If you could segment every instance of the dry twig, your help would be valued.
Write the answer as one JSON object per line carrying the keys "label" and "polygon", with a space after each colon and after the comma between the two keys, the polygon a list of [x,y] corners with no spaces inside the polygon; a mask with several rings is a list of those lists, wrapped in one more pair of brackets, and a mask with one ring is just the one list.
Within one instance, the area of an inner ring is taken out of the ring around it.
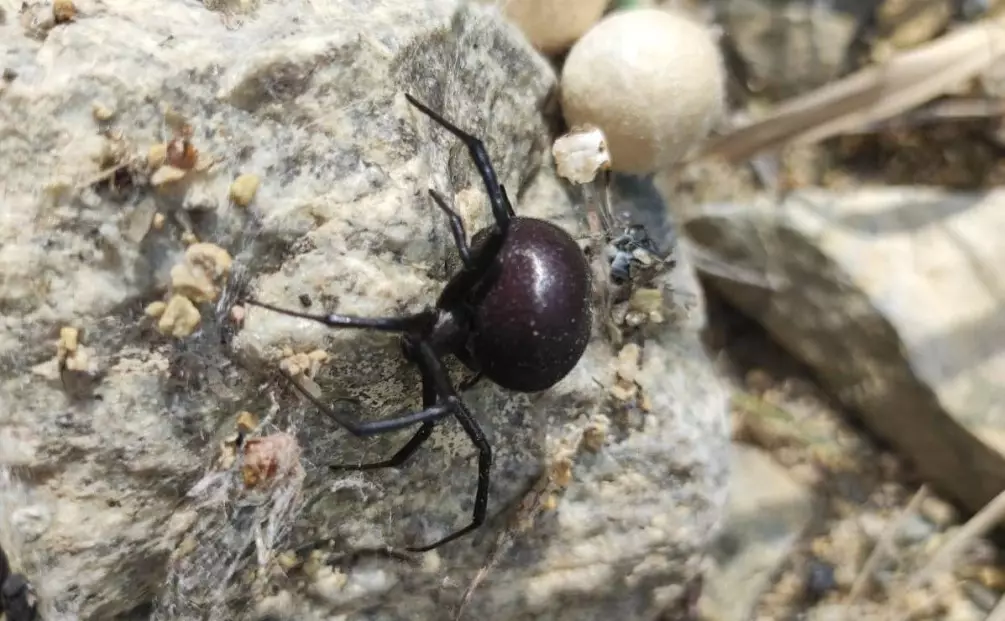
{"label": "dry twig", "polygon": [[1005,23],[999,17],[959,28],[927,44],[905,52],[880,65],[868,67],[845,78],[783,103],[768,117],[716,139],[709,140],[699,156],[718,156],[733,162],[744,161],[760,151],[777,148],[787,143],[814,143],[839,134],[859,130],[894,117],[949,92],[1005,58]]}
{"label": "dry twig", "polygon": [[881,534],[869,556],[856,577],[845,600],[846,615],[850,616],[848,609],[859,597],[864,590],[866,585],[873,575],[877,566],[891,546],[893,539],[904,524],[907,518],[919,508],[922,501],[927,497],[928,491],[927,486],[922,484],[906,506]]}
{"label": "dry twig", "polygon": [[909,589],[920,587],[929,580],[935,572],[950,565],[957,556],[965,550],[968,543],[974,539],[984,535],[1005,517],[1005,491],[1002,491],[964,525],[953,538],[942,546],[926,565],[913,575],[907,584]]}

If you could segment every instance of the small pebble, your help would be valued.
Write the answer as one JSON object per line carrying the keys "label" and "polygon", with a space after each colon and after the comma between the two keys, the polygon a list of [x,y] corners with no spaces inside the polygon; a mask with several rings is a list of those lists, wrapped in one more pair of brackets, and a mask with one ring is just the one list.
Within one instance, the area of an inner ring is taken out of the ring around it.
{"label": "small pebble", "polygon": [[804,582],[804,597],[806,601],[813,603],[818,602],[831,592],[837,588],[834,565],[816,558],[811,558],[807,564]]}
{"label": "small pebble", "polygon": [[921,504],[920,511],[923,516],[941,529],[946,527],[958,521],[957,511],[950,504],[936,497],[929,496],[924,498]]}
{"label": "small pebble", "polygon": [[242,411],[237,414],[236,421],[236,425],[240,431],[244,431],[246,433],[253,431],[258,425],[258,418],[253,413],[246,411]]}
{"label": "small pebble", "polygon": [[312,304],[312,300],[308,294],[304,293],[299,295],[299,300],[302,306],[309,308]]}
{"label": "small pebble", "polygon": [[233,182],[230,188],[230,198],[236,204],[243,207],[250,205],[256,193],[260,183],[259,179],[256,175],[250,174],[243,174],[236,178]]}
{"label": "small pebble", "polygon": [[154,172],[150,179],[150,183],[155,187],[162,187],[184,179],[186,175],[186,171],[169,165],[163,165]]}
{"label": "small pebble", "polygon": [[610,170],[610,156],[603,133],[598,128],[590,126],[583,128],[575,129],[555,140],[552,150],[557,172],[560,176],[575,184],[583,184],[593,182],[600,170]]}
{"label": "small pebble", "polygon": [[145,309],[145,314],[150,317],[155,318],[159,318],[164,312],[166,308],[167,304],[162,301],[155,301],[148,305]]}
{"label": "small pebble", "polygon": [[606,136],[613,170],[633,174],[646,174],[667,168],[682,159],[707,136],[724,111],[725,73],[719,49],[711,33],[702,25],[687,17],[660,9],[628,9],[609,14],[586,33],[571,49],[562,70],[561,81],[562,109],[569,126],[592,125],[600,128]]}
{"label": "small pebble", "polygon": [[636,343],[629,343],[622,348],[618,354],[617,371],[618,376],[626,382],[634,383],[636,380],[641,362],[641,349]]}
{"label": "small pebble", "polygon": [[115,112],[114,110],[104,105],[99,102],[95,102],[92,106],[92,114],[95,120],[101,122],[107,122],[114,116]]}
{"label": "small pebble", "polygon": [[915,515],[907,515],[904,519],[900,526],[895,538],[898,543],[905,544],[913,544],[921,542],[932,536],[936,532],[931,523],[919,516]]}
{"label": "small pebble", "polygon": [[147,158],[148,166],[152,169],[156,169],[162,166],[167,161],[167,144],[159,143],[150,147],[148,151]]}
{"label": "small pebble", "polygon": [[76,8],[72,0],[54,0],[52,7],[53,7],[53,17],[56,23],[60,24],[72,21],[76,14]]}
{"label": "small pebble", "polygon": [[164,310],[157,325],[158,332],[178,338],[186,337],[192,334],[201,321],[201,317],[198,310],[192,302],[185,296],[176,294],[171,297]]}

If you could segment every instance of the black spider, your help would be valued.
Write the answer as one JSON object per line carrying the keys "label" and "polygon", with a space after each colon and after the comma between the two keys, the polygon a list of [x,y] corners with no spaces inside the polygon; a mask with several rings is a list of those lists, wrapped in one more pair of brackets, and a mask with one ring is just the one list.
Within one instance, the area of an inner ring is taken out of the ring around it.
{"label": "black spider", "polygon": [[476,380],[484,377],[505,389],[522,392],[544,391],[565,377],[576,365],[586,349],[592,326],[590,270],[585,256],[571,235],[551,222],[515,215],[504,188],[499,182],[483,143],[406,94],[407,101],[463,142],[485,184],[495,223],[475,233],[469,246],[461,219],[439,194],[429,189],[430,197],[446,215],[463,266],[445,285],[434,307],[410,316],[370,318],[333,314],[317,315],[283,309],[248,298],[246,303],[339,328],[363,328],[400,333],[404,358],[417,366],[421,376],[423,409],[396,418],[362,423],[352,422],[319,401],[287,374],[283,374],[302,395],[355,436],[362,437],[397,431],[419,423],[420,427],[413,437],[389,459],[371,464],[329,466],[335,470],[365,470],[402,466],[430,436],[436,423],[449,416],[455,417],[478,451],[478,482],[470,524],[430,544],[405,548],[416,553],[431,550],[477,529],[486,518],[492,450],[483,432],[451,383],[441,358],[451,353],[476,374]]}
{"label": "black spider", "polygon": [[9,561],[2,547],[0,547],[0,614],[4,614],[7,621],[34,621],[38,620],[37,600],[34,589],[23,574],[11,572]]}

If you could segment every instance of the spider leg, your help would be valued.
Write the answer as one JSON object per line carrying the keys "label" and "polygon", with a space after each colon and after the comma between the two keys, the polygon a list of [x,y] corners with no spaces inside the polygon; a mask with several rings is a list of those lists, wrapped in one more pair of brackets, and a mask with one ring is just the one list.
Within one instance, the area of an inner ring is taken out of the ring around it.
{"label": "spider leg", "polygon": [[474,136],[462,130],[408,94],[405,94],[406,100],[445,129],[449,131],[464,143],[475,166],[483,180],[497,225],[500,233],[505,233],[508,229],[511,214],[509,209],[496,173],[482,141]]}
{"label": "spider leg", "polygon": [[4,550],[0,546],[0,614],[5,614],[8,621],[36,621],[38,613],[34,590],[26,578],[21,574],[11,572],[9,560]]}
{"label": "spider leg", "polygon": [[401,317],[381,317],[375,318],[336,314],[313,314],[282,308],[250,298],[243,298],[243,303],[268,309],[286,315],[318,322],[332,328],[350,328],[371,329],[389,332],[409,332],[421,329],[435,320],[435,313],[427,311]]}
{"label": "spider leg", "polygon": [[38,612],[35,592],[31,584],[22,574],[15,573],[8,576],[6,580],[0,585],[0,612],[5,613],[7,621],[36,621],[38,617]]}
{"label": "spider leg", "polygon": [[472,266],[472,260],[469,246],[467,242],[463,221],[459,215],[452,209],[447,204],[444,198],[432,189],[430,189],[429,194],[441,210],[447,215],[454,241],[465,268],[470,269]]}
{"label": "spider leg", "polygon": [[432,423],[454,414],[454,407],[451,402],[440,403],[425,407],[421,410],[409,413],[393,418],[361,423],[353,421],[322,402],[285,371],[278,371],[290,384],[316,407],[353,435],[357,437],[368,437],[396,431],[421,423]]}
{"label": "spider leg", "polygon": [[[431,435],[436,423],[432,420],[423,423],[412,438],[390,458],[379,462],[364,464],[337,464],[329,465],[329,469],[334,470],[357,471],[363,471],[387,468],[397,468],[404,464],[421,446]],[[422,385],[423,399],[422,408],[429,408],[435,404],[436,396],[435,386],[426,373],[423,372]]]}
{"label": "spider leg", "polygon": [[504,185],[500,184],[500,188],[507,211],[511,217],[516,217],[514,209],[509,199]]}
{"label": "spider leg", "polygon": [[492,449],[479,425],[451,385],[446,371],[437,355],[427,343],[419,342],[417,349],[417,362],[424,372],[433,382],[437,395],[441,401],[445,401],[453,405],[452,413],[478,451],[478,477],[471,523],[466,526],[434,542],[421,546],[411,546],[404,548],[411,552],[426,552],[455,540],[480,527],[486,518],[492,458]]}

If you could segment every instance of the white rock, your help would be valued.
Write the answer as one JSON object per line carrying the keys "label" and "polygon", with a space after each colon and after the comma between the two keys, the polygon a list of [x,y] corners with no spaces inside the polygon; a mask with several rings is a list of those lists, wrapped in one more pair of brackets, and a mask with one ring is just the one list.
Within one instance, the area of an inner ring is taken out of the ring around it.
{"label": "white rock", "polygon": [[743,265],[760,265],[780,274],[790,284],[769,292],[719,277],[709,280],[735,305],[761,322],[778,342],[815,371],[827,389],[861,417],[862,422],[909,459],[940,496],[976,512],[1005,488],[1005,275],[1005,249],[1000,235],[1005,226],[1005,191],[998,189],[980,193],[952,193],[933,188],[869,187],[846,193],[808,188],[793,192],[781,204],[768,195],[740,206],[705,205],[684,227],[693,242]]}
{"label": "white rock", "polygon": [[658,9],[636,9],[618,12],[604,18],[575,44],[567,57],[561,76],[562,106],[568,125],[592,124],[601,128],[607,137],[614,171],[643,174],[666,168],[678,161],[705,138],[723,112],[725,85],[722,59],[710,31],[690,18]]}

